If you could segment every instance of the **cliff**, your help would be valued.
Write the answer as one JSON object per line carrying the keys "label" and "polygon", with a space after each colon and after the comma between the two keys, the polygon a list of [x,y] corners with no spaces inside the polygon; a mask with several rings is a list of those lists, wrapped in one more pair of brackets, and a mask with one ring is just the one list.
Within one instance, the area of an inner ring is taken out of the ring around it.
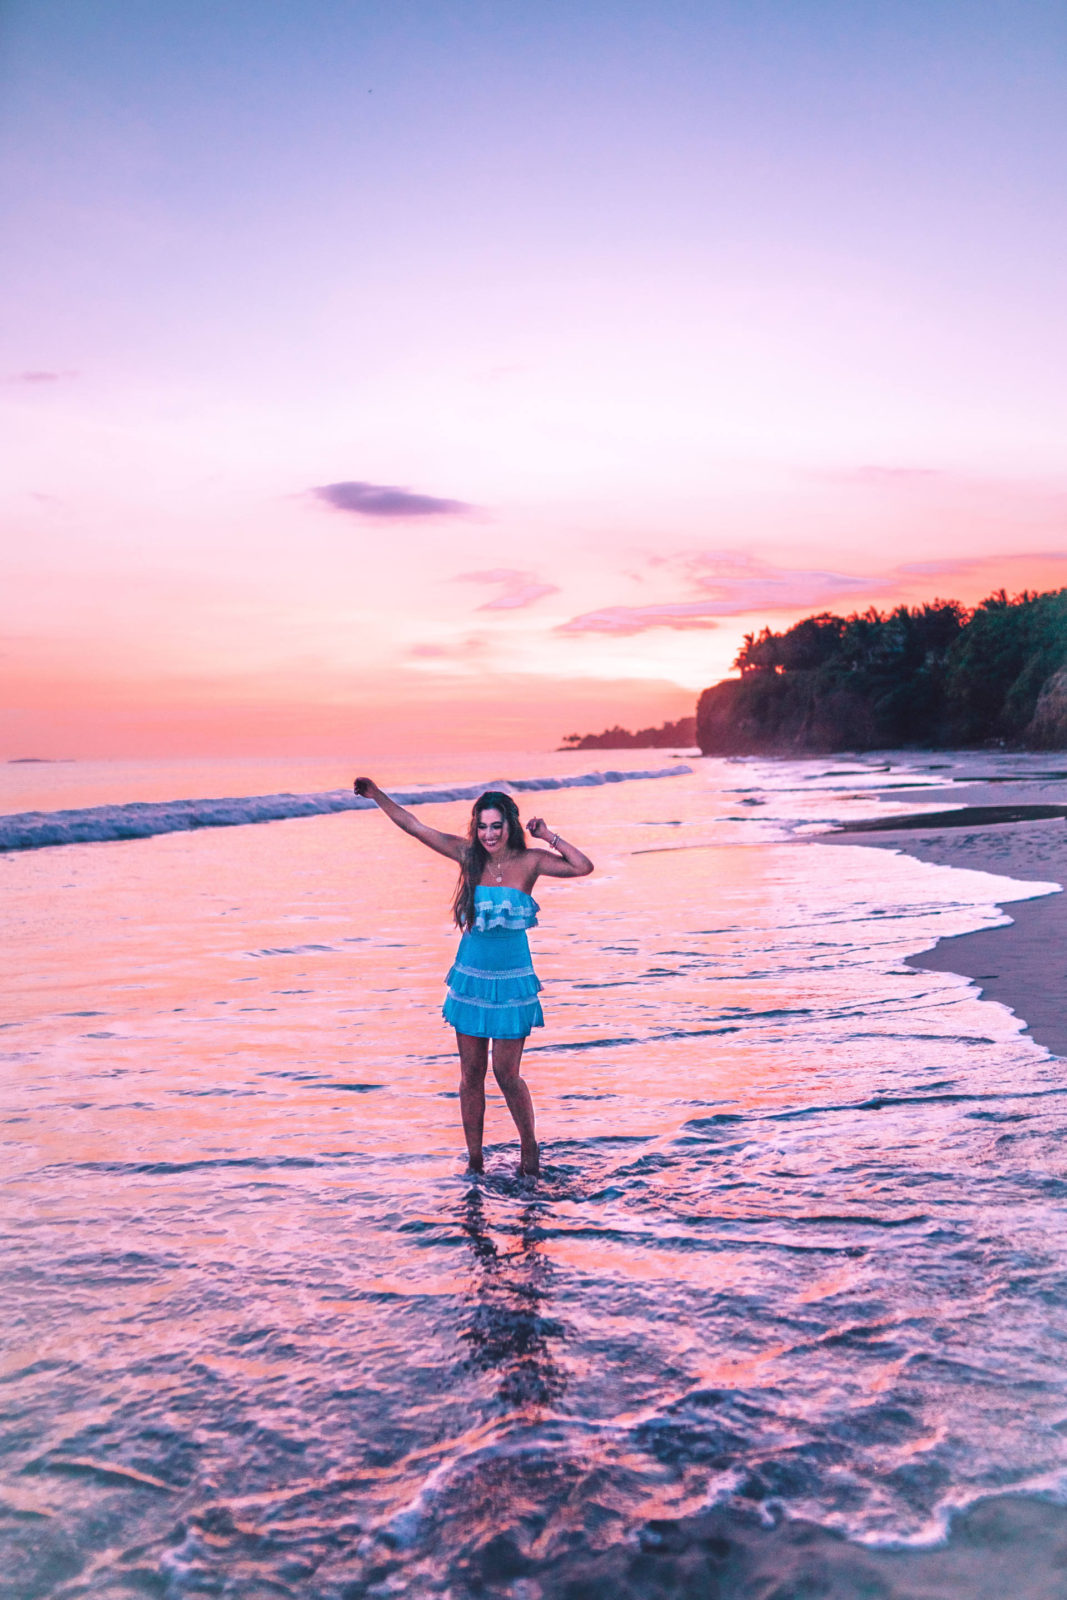
{"label": "cliff", "polygon": [[952,600],[842,617],[827,613],[807,618],[784,632],[748,635],[735,663],[741,675],[704,690],[697,707],[697,741],[704,754],[792,753],[916,745],[934,747],[998,742],[1033,748],[1067,748],[1067,589],[1041,594],[1026,593],[1010,598],[1001,590],[970,610]]}

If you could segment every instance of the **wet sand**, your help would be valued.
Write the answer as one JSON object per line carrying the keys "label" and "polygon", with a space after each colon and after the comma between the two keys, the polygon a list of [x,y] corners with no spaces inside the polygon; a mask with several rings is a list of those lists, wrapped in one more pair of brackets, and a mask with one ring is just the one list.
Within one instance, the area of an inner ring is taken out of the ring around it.
{"label": "wet sand", "polygon": [[[1059,1600],[1067,1594],[1067,1508],[1036,1500],[998,1496],[984,1501],[956,1518],[948,1542],[933,1549],[876,1549],[860,1547],[811,1523],[792,1521],[764,1528],[755,1516],[744,1518],[721,1509],[688,1519],[649,1524],[634,1548],[613,1548],[596,1556],[566,1557],[539,1571],[536,1585],[525,1591],[544,1600],[596,1600],[608,1594],[616,1600],[666,1600],[681,1596],[700,1596],[707,1600],[934,1600]],[[513,1583],[521,1571],[502,1544],[483,1551],[486,1594],[523,1593],[522,1588],[496,1588],[506,1573]]]}
{"label": "wet sand", "polygon": [[[1067,1595],[1067,1508],[1037,1500],[1004,1496],[982,1501],[954,1519],[947,1543],[933,1550],[866,1550],[799,1522],[768,1531],[751,1531],[725,1556],[717,1584],[704,1577],[708,1594],[815,1594],[834,1600],[1000,1600],[1007,1596],[1045,1600]],[[1067,885],[1067,827],[1056,803],[1063,800],[1063,784],[1039,786],[1028,781],[1008,796],[983,784],[942,793],[944,799],[968,808],[962,815],[939,813],[920,822],[918,818],[880,819],[819,843],[891,849],[928,862],[1046,884]],[[1061,891],[1003,905],[1011,924],[945,939],[906,960],[916,969],[959,973],[975,982],[984,996],[1006,1006],[1026,1025],[1023,1031],[1056,1056],[1067,1056],[1067,896]],[[1015,800],[1017,819],[997,820],[994,812]],[[622,1582],[619,1595],[632,1592]]]}
{"label": "wet sand", "polygon": [[[683,1596],[711,1600],[1062,1600],[1067,1593],[1067,1508],[1047,1502],[1004,1495],[988,1498],[955,1518],[948,1541],[934,1548],[879,1549],[861,1546],[803,1519],[762,1523],[756,1513],[717,1508],[692,1517],[648,1522],[636,1537],[594,1552],[585,1545],[544,1562],[533,1561],[507,1533],[497,1533],[450,1568],[455,1593],[493,1600],[676,1600]],[[56,1594],[51,1581],[71,1578],[79,1565],[63,1531],[48,1522],[27,1517],[19,1539],[11,1542],[4,1591],[13,1600]],[[308,1596],[346,1597],[416,1593],[403,1582],[402,1551],[379,1562],[373,1587],[349,1581],[345,1561],[321,1566]],[[6,1515],[17,1522],[20,1513],[8,1506]]]}
{"label": "wet sand", "polygon": [[[1067,823],[1059,816],[1031,820],[1033,810],[1049,811],[1064,799],[1064,785],[1027,782],[1005,794],[1002,783],[994,790],[984,783],[930,795],[934,804],[940,796],[968,808],[954,818],[941,811],[921,824],[916,817],[879,819],[819,842],[903,851],[919,860],[1044,884],[1067,885]],[[1002,907],[1012,924],[940,940],[934,948],[913,954],[907,962],[918,969],[958,973],[976,982],[984,996],[1008,1007],[1026,1024],[1025,1032],[1054,1055],[1067,1057],[1067,896],[1055,892],[1030,900],[1008,902]],[[1022,820],[988,822],[991,797],[1005,810],[1014,802]]]}

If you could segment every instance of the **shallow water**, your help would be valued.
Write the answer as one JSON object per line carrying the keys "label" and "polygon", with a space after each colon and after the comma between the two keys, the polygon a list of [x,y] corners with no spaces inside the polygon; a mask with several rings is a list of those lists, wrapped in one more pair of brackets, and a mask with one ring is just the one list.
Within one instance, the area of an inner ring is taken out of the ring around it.
{"label": "shallow water", "polygon": [[[871,1542],[937,1538],[953,1508],[1003,1488],[1059,1492],[1067,1482],[1067,1411],[1061,1377],[1067,1322],[1063,1065],[1020,1034],[1020,1022],[952,975],[915,973],[902,959],[940,936],[1002,921],[994,903],[1035,889],[872,850],[826,850],[806,838],[820,823],[888,807],[914,812],[942,763],[702,761],[691,776],[523,800],[597,860],[592,880],[538,885],[542,926],[531,935],[548,1021],[525,1057],[545,1148],[541,1182],[517,1180],[514,1136],[498,1094],[490,1102],[486,1179],[463,1175],[452,1043],[439,1018],[442,976],[451,959],[450,868],[369,812],[0,858],[10,918],[4,1025],[4,1469],[0,1500],[9,1592],[16,1596],[452,1594],[538,1595],[538,1572],[561,1553],[635,1540],[650,1521],[722,1503],[815,1521]],[[90,801],[66,777],[60,806],[121,800],[95,773]],[[502,764],[474,758],[426,781],[486,777]],[[456,830],[467,806],[425,807],[426,820]]]}

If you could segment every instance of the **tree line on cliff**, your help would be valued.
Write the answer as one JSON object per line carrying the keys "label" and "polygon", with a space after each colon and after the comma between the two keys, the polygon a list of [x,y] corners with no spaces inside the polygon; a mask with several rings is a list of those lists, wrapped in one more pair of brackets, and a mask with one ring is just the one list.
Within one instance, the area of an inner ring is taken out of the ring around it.
{"label": "tree line on cliff", "polygon": [[662,725],[631,731],[617,725],[598,734],[569,734],[563,738],[562,749],[664,748],[674,746],[691,747],[696,743],[695,717],[689,716],[673,721],[665,721]]}
{"label": "tree line on cliff", "polygon": [[1052,592],[994,593],[971,610],[952,600],[844,616],[821,612],[784,631],[747,634],[735,662],[741,677],[717,683],[699,696],[696,739],[705,754],[781,753],[919,745],[931,747],[1004,743],[1032,748],[1067,749],[1067,588]]}

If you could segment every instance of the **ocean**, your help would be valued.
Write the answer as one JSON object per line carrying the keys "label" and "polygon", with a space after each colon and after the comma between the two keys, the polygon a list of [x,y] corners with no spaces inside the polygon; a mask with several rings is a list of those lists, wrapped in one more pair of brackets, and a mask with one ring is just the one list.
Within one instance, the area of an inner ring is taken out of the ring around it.
{"label": "ocean", "polygon": [[[212,1594],[309,1600],[400,1594],[521,1599],[584,1591],[570,1574],[616,1550],[652,1552],[679,1520],[715,1509],[739,1526],[773,1527],[801,1519],[864,1547],[933,1546],[954,1515],[994,1494],[1062,1498],[1067,1485],[1067,1338],[1063,1064],[1022,1033],[1023,1022],[954,975],[904,964],[938,939],[1005,920],[998,905],[1052,888],[919,862],[884,850],[825,848],[817,837],[834,823],[923,807],[923,790],[953,780],[954,757],[703,760],[669,751],[476,754],[379,765],[370,774],[401,793],[437,793],[536,779],[562,785],[516,793],[595,860],[594,877],[539,883],[540,925],[530,936],[548,1024],[523,1057],[542,1140],[543,1177],[517,1178],[518,1146],[501,1097],[491,1088],[484,1177],[465,1174],[454,1040],[440,1019],[453,868],[394,829],[376,809],[311,812],[250,824],[257,797],[341,795],[354,775],[333,762],[15,764],[0,769],[0,837],[31,844],[24,819],[64,812],[39,847],[0,854],[6,948],[1,1023],[4,1202],[0,1591],[14,1599]],[[92,832],[96,821],[174,815],[176,829],[144,837]],[[437,798],[419,806],[433,825],[463,831],[470,800]],[[228,802],[208,820],[185,802]]]}

